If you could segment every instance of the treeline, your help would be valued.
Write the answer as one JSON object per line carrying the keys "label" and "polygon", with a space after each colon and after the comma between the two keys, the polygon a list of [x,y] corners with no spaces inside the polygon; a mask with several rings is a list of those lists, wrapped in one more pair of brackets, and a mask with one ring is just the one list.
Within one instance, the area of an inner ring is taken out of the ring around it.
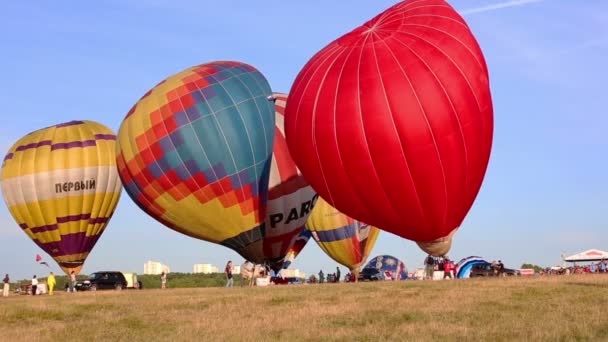
{"label": "treeline", "polygon": [[542,267],[537,265],[527,263],[523,263],[521,267],[523,269],[534,269],[534,272],[538,273],[545,268]]}
{"label": "treeline", "polygon": [[[224,273],[203,274],[201,273],[168,273],[167,278],[167,288],[186,288],[209,287],[223,287],[226,283],[226,277]],[[138,280],[141,281],[144,289],[157,288],[161,287],[160,275],[138,275]],[[234,285],[239,287],[241,279],[240,275],[234,275]]]}
{"label": "treeline", "polygon": [[[226,283],[226,277],[224,273],[204,274],[182,273],[169,273],[167,276],[167,288],[187,288],[210,287],[223,287]],[[143,289],[152,289],[161,287],[160,275],[148,275],[138,274],[138,279],[142,284]],[[60,290],[65,289],[69,281],[69,277],[66,276],[56,275],[56,290]],[[22,284],[30,284],[32,279],[24,279],[11,283],[11,289]],[[234,274],[234,286],[240,286],[241,278],[240,274]],[[76,278],[80,281],[86,280],[89,275],[80,275]],[[46,277],[38,277],[40,283],[46,283]]]}
{"label": "treeline", "polygon": [[[65,275],[55,275],[56,283],[55,290],[61,290],[66,288],[69,281],[69,277]],[[11,291],[16,287],[27,284],[31,284],[31,278],[29,279],[25,279],[19,280],[15,282],[11,282]],[[88,275],[78,275],[77,278],[78,281],[85,280],[88,278]],[[40,283],[46,283],[47,277],[37,277]]]}

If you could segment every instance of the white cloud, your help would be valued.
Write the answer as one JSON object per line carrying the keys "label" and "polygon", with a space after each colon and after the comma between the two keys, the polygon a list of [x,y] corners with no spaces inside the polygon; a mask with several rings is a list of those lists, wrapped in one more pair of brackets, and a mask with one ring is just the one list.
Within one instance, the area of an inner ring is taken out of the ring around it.
{"label": "white cloud", "polygon": [[460,14],[465,15],[480,13],[491,11],[494,11],[506,8],[522,6],[533,3],[537,3],[545,0],[513,0],[510,1],[499,3],[484,6],[475,8],[467,9],[460,11]]}

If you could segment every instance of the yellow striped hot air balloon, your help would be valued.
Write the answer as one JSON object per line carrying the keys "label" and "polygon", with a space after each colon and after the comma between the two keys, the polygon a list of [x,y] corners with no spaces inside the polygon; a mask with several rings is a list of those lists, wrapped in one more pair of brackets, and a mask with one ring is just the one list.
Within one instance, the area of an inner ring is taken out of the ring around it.
{"label": "yellow striped hot air balloon", "polygon": [[119,200],[122,186],[117,172],[115,148],[116,136],[110,129],[101,124],[91,121],[71,121],[35,131],[18,140],[10,149],[3,161],[0,179],[2,183],[2,194],[10,212],[21,228],[35,243],[52,257],[67,274],[74,272],[79,273],[87,257],[107,225]]}
{"label": "yellow striped hot air balloon", "polygon": [[378,237],[380,230],[374,227],[353,219],[350,217],[340,212],[325,201],[319,197],[306,223],[306,228],[311,231],[313,238],[324,252],[334,260],[348,268],[357,275],[360,266],[364,264],[368,257]]}

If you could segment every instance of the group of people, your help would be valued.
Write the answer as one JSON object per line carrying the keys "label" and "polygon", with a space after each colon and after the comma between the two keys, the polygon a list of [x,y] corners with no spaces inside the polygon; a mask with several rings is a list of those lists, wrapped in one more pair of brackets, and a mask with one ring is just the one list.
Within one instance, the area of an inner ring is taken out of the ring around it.
{"label": "group of people", "polygon": [[541,275],[563,275],[576,274],[599,273],[608,273],[608,260],[600,260],[600,261],[586,265],[575,265],[568,267],[564,267],[556,268],[558,267],[548,268],[543,269],[538,273]]}
{"label": "group of people", "polygon": [[[272,271],[268,265],[255,265],[249,261],[245,261],[240,268],[241,281],[240,285],[244,286],[246,281],[249,287],[253,287],[258,281],[258,279],[266,280],[270,284]],[[231,260],[229,260],[224,270],[224,273],[226,277],[226,283],[225,287],[233,287],[234,266]]]}
{"label": "group of people", "polygon": [[448,256],[438,257],[429,254],[425,260],[425,278],[428,280],[434,280],[434,271],[443,271],[444,275],[443,278],[455,279],[454,278],[457,271],[457,265],[454,261],[450,260]]}
{"label": "group of people", "polygon": [[[336,272],[327,274],[327,282],[330,283],[335,283],[340,282],[340,278],[341,274],[339,267],[336,267]],[[319,278],[319,283],[323,283],[326,282],[325,275],[321,269],[318,274]]]}
{"label": "group of people", "polygon": [[[46,279],[46,287],[49,295],[53,295],[55,287],[57,283],[54,272],[50,272]],[[32,277],[30,284],[30,290],[28,291],[32,296],[39,295],[39,280],[35,273]],[[10,279],[9,274],[5,274],[5,276],[3,279],[3,286],[2,297],[8,297],[10,293]],[[75,286],[76,282],[76,275],[73,270],[70,274],[70,278],[67,284],[66,284],[68,292],[76,292]],[[18,292],[22,291],[19,286],[16,290]]]}

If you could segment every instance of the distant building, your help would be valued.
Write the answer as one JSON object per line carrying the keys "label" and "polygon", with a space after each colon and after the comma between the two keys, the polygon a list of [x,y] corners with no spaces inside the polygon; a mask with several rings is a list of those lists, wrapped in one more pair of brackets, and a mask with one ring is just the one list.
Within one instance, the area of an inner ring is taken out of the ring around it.
{"label": "distant building", "polygon": [[233,265],[233,274],[240,274],[240,266],[238,265]]}
{"label": "distant building", "polygon": [[282,276],[286,278],[306,278],[306,274],[303,272],[297,269],[284,269],[280,271],[281,276]]}
{"label": "distant building", "polygon": [[201,273],[205,274],[218,273],[218,268],[215,266],[211,264],[194,264],[193,271],[193,273]]}
{"label": "distant building", "polygon": [[142,274],[151,275],[159,275],[163,273],[163,272],[168,273],[170,273],[170,267],[159,262],[151,261],[147,261],[144,265],[144,273]]}

